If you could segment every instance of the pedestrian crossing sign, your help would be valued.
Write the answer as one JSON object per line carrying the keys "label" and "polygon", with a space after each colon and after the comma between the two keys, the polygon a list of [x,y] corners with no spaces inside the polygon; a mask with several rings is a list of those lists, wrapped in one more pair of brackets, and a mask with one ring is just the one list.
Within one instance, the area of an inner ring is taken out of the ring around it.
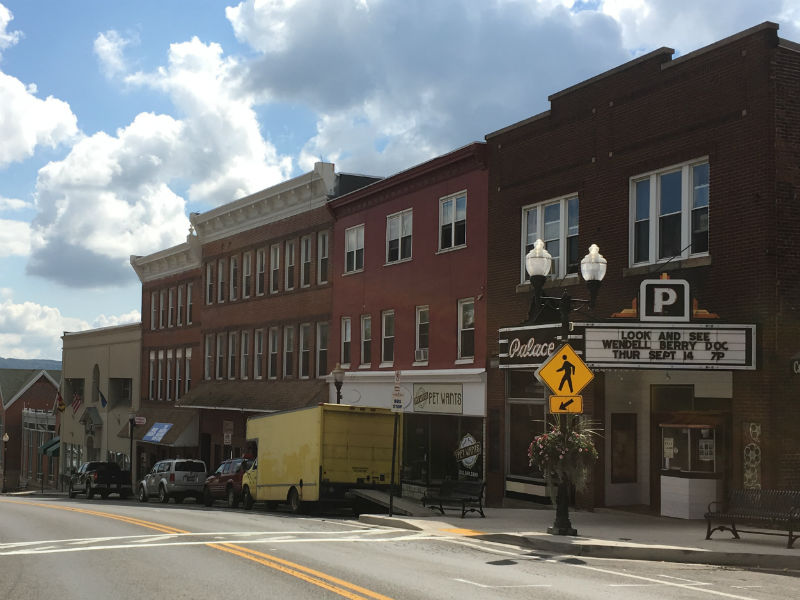
{"label": "pedestrian crossing sign", "polygon": [[551,389],[556,396],[573,396],[579,394],[583,388],[591,382],[594,377],[593,373],[586,365],[569,344],[565,343],[544,362],[535,373],[537,378]]}

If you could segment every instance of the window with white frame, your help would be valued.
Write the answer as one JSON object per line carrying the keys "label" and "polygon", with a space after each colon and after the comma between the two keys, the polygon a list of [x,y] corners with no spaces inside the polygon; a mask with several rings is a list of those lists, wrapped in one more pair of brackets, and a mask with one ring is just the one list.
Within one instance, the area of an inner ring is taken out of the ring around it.
{"label": "window with white frame", "polygon": [[237,332],[229,332],[228,337],[228,379],[233,379],[236,377],[237,357]]}
{"label": "window with white frame", "polygon": [[475,342],[475,335],[474,331],[475,327],[474,302],[474,298],[459,300],[458,305],[458,359],[467,359],[474,358]]}
{"label": "window with white frame", "polygon": [[175,303],[174,305],[175,297],[175,289],[171,287],[168,291],[168,327],[173,327],[175,322]]}
{"label": "window with white frame", "polygon": [[180,399],[182,392],[183,379],[182,378],[182,371],[183,349],[176,349],[175,370],[175,399],[176,401]]}
{"label": "window with white frame", "polygon": [[206,265],[206,304],[212,304],[214,301],[214,265],[210,263]]}
{"label": "window with white frame", "polygon": [[278,364],[279,342],[279,330],[276,326],[269,329],[269,340],[268,338],[269,349],[268,377],[271,379],[276,379],[278,374]]}
{"label": "window with white frame", "polygon": [[217,267],[217,302],[224,302],[225,298],[225,262],[223,259],[219,259]]}
{"label": "window with white frame", "polygon": [[294,359],[295,333],[294,326],[289,325],[284,327],[283,367],[283,377],[287,378],[293,376],[294,372]]}
{"label": "window with white frame", "polygon": [[341,350],[340,361],[342,365],[349,365],[351,358],[351,317],[342,317],[341,322]]}
{"label": "window with white frame", "polygon": [[631,183],[630,264],[652,264],[666,260],[708,254],[709,164],[705,158],[632,178]]}
{"label": "window with white frame", "polygon": [[266,250],[262,248],[256,252],[256,269],[257,273],[256,286],[256,291],[257,295],[263,295],[265,292],[265,281],[266,259]]}
{"label": "window with white frame", "polygon": [[306,236],[300,239],[300,263],[301,261],[300,283],[301,287],[309,287],[311,283],[311,236]]}
{"label": "window with white frame", "polygon": [[393,310],[382,311],[382,347],[381,364],[392,364],[394,361],[394,319],[395,315]]}
{"label": "window with white frame", "polygon": [[166,351],[166,383],[165,398],[168,402],[172,400],[173,383],[172,376],[173,351],[171,349]]}
{"label": "window with white frame", "polygon": [[263,372],[264,364],[263,366],[264,352],[264,331],[261,329],[255,331],[254,338],[254,379],[263,379]]}
{"label": "window with white frame", "polygon": [[191,282],[187,284],[187,301],[186,324],[188,325],[192,323],[193,315],[193,297],[192,293],[193,289],[193,285]]}
{"label": "window with white frame", "polygon": [[299,378],[308,378],[310,374],[311,333],[311,323],[305,323],[300,325],[299,332]]}
{"label": "window with white frame", "polygon": [[184,285],[177,286],[177,325],[182,327],[184,318],[184,303],[183,305]]}
{"label": "window with white frame", "polygon": [[238,262],[238,256],[232,256],[230,259],[230,271],[229,286],[230,284],[229,298],[232,302],[238,298],[239,281]]}
{"label": "window with white frame", "polygon": [[157,387],[158,385],[156,396],[158,400],[163,400],[164,378],[164,351],[159,349],[158,354],[158,374]]}
{"label": "window with white frame", "polygon": [[523,208],[522,220],[523,230],[523,245],[521,261],[521,272],[523,281],[527,280],[527,274],[525,270],[525,256],[534,246],[536,239],[542,239],[546,249],[552,257],[552,266],[550,275],[555,278],[560,278],[570,274],[578,274],[580,262],[578,246],[579,200],[576,195],[569,195],[561,198],[540,203]]}
{"label": "window with white frame", "polygon": [[429,306],[418,306],[416,309],[416,335],[415,362],[427,362],[429,353]]}
{"label": "window with white frame", "polygon": [[361,315],[361,365],[371,365],[371,342],[372,338],[371,331],[371,315]]}
{"label": "window with white frame", "polygon": [[159,328],[164,328],[166,324],[166,291],[161,289],[159,296]]}
{"label": "window with white frame", "polygon": [[320,284],[327,283],[328,279],[329,249],[329,236],[327,231],[318,232],[317,241],[317,283]]}
{"label": "window with white frame", "polygon": [[316,347],[317,345],[316,356],[316,371],[317,377],[323,377],[328,374],[327,365],[328,341],[328,323],[324,322],[319,322],[317,326]]}
{"label": "window with white frame", "polygon": [[440,199],[439,224],[439,250],[446,250],[466,245],[466,212],[467,196],[466,192],[460,192]]}
{"label": "window with white frame", "polygon": [[285,246],[285,283],[284,290],[290,290],[294,289],[295,271],[295,244],[294,240],[287,240]]}
{"label": "window with white frame", "polygon": [[206,334],[205,339],[205,353],[204,376],[205,380],[209,380],[213,378],[214,355],[214,338],[213,334]]}
{"label": "window with white frame", "polygon": [[251,294],[252,276],[252,252],[243,253],[242,270],[242,298],[249,298]]}
{"label": "window with white frame", "polygon": [[402,212],[387,216],[386,245],[386,262],[391,263],[410,259],[412,254],[412,232],[413,214],[411,209]]}
{"label": "window with white frame", "polygon": [[151,292],[151,330],[157,330],[158,301],[158,296],[157,292]]}
{"label": "window with white frame", "polygon": [[185,353],[185,370],[184,368],[185,376],[185,392],[189,392],[191,388],[191,368],[192,348],[186,348]]}
{"label": "window with white frame", "polygon": [[248,379],[250,375],[249,361],[250,357],[249,347],[250,343],[250,338],[249,331],[241,331],[241,350],[240,373],[240,379]]}
{"label": "window with white frame", "polygon": [[345,273],[349,273],[363,270],[364,266],[364,224],[345,230]]}
{"label": "window with white frame", "polygon": [[223,378],[225,363],[225,344],[226,338],[225,334],[221,333],[217,334],[216,343],[216,353],[217,357],[216,374],[216,379],[221,379]]}
{"label": "window with white frame", "polygon": [[270,293],[277,293],[280,288],[280,244],[271,245],[270,264]]}
{"label": "window with white frame", "polygon": [[150,350],[149,357],[149,398],[152,402],[155,398],[155,352]]}

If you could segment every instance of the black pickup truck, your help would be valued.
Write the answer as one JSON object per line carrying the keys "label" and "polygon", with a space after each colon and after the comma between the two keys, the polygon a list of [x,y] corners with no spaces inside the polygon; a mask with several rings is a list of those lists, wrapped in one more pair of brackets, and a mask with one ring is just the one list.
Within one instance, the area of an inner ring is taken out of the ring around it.
{"label": "black pickup truck", "polygon": [[110,493],[117,493],[122,498],[126,498],[132,494],[131,479],[131,471],[123,470],[114,462],[107,462],[91,461],[82,464],[80,468],[71,476],[69,487],[69,497],[73,498],[79,493],[85,493],[88,499],[92,499],[97,492],[103,499],[107,498]]}

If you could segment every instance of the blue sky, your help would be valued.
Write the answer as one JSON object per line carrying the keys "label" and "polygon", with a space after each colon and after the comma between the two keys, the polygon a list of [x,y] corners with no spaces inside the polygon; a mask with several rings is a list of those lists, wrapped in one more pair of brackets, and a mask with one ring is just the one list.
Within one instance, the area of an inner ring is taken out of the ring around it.
{"label": "blue sky", "polygon": [[800,8],[795,0],[629,0],[492,0],[248,0],[226,3],[207,0],[140,0],[136,2],[0,0],[0,357],[61,359],[61,333],[139,321],[140,285],[128,262],[130,254],[145,255],[186,240],[189,211],[204,211],[308,171],[318,159],[333,162],[341,172],[388,176],[549,108],[547,96],[659,47],[668,45],[681,55],[768,20],[779,23],[781,37],[800,42]]}

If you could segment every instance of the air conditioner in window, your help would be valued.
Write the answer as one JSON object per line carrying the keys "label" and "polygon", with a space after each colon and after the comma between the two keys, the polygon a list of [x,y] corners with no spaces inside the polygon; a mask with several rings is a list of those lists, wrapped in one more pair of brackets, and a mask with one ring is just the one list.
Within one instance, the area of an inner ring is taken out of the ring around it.
{"label": "air conditioner in window", "polygon": [[429,348],[421,348],[415,350],[415,362],[421,362],[428,361],[428,356]]}

